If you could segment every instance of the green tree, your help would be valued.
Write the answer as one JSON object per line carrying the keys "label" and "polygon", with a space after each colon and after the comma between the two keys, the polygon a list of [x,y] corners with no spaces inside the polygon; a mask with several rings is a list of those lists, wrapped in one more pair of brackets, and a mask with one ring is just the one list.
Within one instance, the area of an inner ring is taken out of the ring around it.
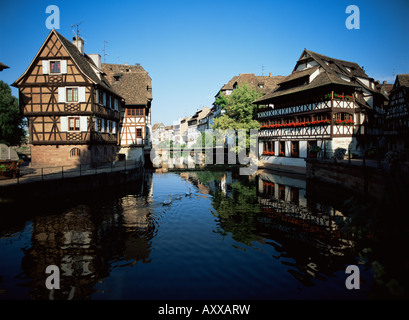
{"label": "green tree", "polygon": [[25,124],[25,121],[22,115],[20,114],[19,105],[17,98],[13,96],[10,88],[7,83],[0,80],[0,142],[9,145],[19,145],[25,141],[25,132],[24,128]]}
{"label": "green tree", "polygon": [[245,84],[232,91],[231,95],[221,95],[216,99],[215,104],[219,105],[222,110],[226,110],[224,114],[214,120],[213,129],[219,129],[224,130],[231,129],[235,130],[244,129],[248,130],[253,129],[259,129],[260,125],[256,119],[256,112],[257,106],[251,103],[263,95],[255,88],[250,88],[246,82]]}

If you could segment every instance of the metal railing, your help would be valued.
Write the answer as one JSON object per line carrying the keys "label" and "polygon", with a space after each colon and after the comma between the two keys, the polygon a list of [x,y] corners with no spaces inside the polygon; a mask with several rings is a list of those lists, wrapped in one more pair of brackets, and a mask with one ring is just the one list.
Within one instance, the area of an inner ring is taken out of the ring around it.
{"label": "metal railing", "polygon": [[28,183],[36,181],[43,181],[85,176],[113,172],[124,171],[143,167],[143,161],[123,160],[125,161],[119,161],[115,163],[109,163],[98,165],[88,165],[66,166],[44,167],[39,168],[27,166],[22,166],[19,171],[19,175],[15,178],[0,180],[0,185]]}

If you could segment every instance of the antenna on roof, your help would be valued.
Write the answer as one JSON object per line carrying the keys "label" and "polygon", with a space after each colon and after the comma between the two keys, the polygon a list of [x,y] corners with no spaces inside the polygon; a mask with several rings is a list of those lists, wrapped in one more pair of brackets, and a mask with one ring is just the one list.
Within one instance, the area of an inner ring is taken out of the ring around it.
{"label": "antenna on roof", "polygon": [[105,57],[109,55],[110,54],[106,54],[106,51],[105,44],[109,42],[105,40],[104,41],[104,46],[103,51],[104,55],[104,64],[106,59],[105,58]]}
{"label": "antenna on roof", "polygon": [[85,20],[82,21],[76,24],[71,25],[71,28],[75,27],[76,28],[76,32],[73,30],[72,30],[74,34],[75,37],[78,38],[79,38],[79,31],[80,31],[79,27]]}
{"label": "antenna on roof", "polygon": [[264,76],[264,65],[262,65],[262,74],[260,75]]}

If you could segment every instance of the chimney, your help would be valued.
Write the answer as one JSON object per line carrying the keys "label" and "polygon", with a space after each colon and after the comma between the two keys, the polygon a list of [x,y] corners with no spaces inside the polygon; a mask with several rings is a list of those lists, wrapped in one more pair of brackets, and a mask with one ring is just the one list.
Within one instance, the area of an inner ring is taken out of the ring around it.
{"label": "chimney", "polygon": [[383,84],[387,84],[387,81],[385,80],[384,79]]}
{"label": "chimney", "polygon": [[270,77],[272,77],[272,73],[270,71],[269,76]]}
{"label": "chimney", "polygon": [[100,69],[101,69],[101,56],[98,54],[89,54],[88,56],[90,57],[96,66]]}
{"label": "chimney", "polygon": [[81,54],[84,55],[84,40],[82,38],[78,37],[73,37],[73,43],[78,49]]}

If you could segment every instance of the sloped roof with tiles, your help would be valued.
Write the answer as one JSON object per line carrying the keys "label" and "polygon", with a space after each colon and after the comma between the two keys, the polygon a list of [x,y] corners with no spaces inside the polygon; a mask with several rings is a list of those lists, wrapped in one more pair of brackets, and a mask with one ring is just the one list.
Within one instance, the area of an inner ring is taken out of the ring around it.
{"label": "sloped roof with tiles", "polygon": [[153,100],[151,79],[147,71],[140,65],[116,64],[108,64],[102,63],[102,69],[105,73],[114,90],[124,97],[126,105],[146,105]]}
{"label": "sloped roof with tiles", "polygon": [[[262,104],[272,102],[277,98],[333,84],[340,85],[347,87],[363,87],[370,91],[379,93],[378,89],[368,87],[358,78],[372,80],[358,64],[353,62],[331,58],[305,49],[296,64],[292,73],[279,83],[276,90],[271,91],[253,102],[257,104]],[[297,80],[304,80],[302,81],[295,81]],[[315,72],[317,73],[312,77]]]}

